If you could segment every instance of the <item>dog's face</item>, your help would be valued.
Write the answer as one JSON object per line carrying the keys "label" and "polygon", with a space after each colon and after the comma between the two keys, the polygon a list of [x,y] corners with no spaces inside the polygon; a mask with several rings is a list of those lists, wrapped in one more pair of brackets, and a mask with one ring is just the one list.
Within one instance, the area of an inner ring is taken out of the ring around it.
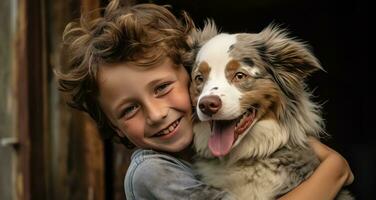
{"label": "dog's face", "polygon": [[[305,77],[314,71],[321,68],[320,64],[307,48],[302,43],[287,37],[285,32],[275,27],[270,26],[258,34],[219,34],[206,41],[199,41],[202,45],[199,49],[191,74],[192,82],[190,90],[192,101],[196,108],[196,113],[199,119],[209,125],[211,131],[205,131],[201,124],[196,127],[195,144],[199,151],[209,151],[212,155],[221,157],[226,155],[235,148],[243,143],[248,146],[248,150],[265,154],[260,152],[262,148],[272,151],[285,144],[290,140],[299,140],[306,136],[291,135],[289,130],[285,130],[287,126],[298,126],[302,122],[313,121],[317,119],[307,119],[300,115],[305,113],[310,118],[315,118],[315,105],[310,103],[303,81]],[[309,129],[315,129],[315,121],[310,125],[302,125]],[[293,124],[294,117],[303,119]],[[268,147],[260,147],[261,143]]]}

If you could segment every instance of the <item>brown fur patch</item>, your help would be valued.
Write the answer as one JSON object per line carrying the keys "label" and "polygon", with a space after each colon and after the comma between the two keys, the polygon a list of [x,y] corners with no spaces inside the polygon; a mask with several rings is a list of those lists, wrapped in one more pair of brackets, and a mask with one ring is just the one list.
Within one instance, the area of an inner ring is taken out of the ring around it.
{"label": "brown fur patch", "polygon": [[253,89],[245,93],[240,101],[241,107],[245,109],[250,107],[250,105],[257,110],[257,118],[266,119],[273,119],[278,120],[282,113],[283,103],[281,97],[280,91],[275,83],[267,80],[260,80],[255,82]]}
{"label": "brown fur patch", "polygon": [[232,60],[228,62],[225,69],[225,73],[226,79],[227,79],[230,84],[231,82],[233,77],[236,72],[240,66],[241,66],[239,62],[235,60]]}
{"label": "brown fur patch", "polygon": [[207,78],[209,74],[211,69],[209,65],[206,61],[202,61],[198,66],[197,70],[206,78]]}
{"label": "brown fur patch", "polygon": [[[197,67],[193,70],[192,75],[192,82],[190,86],[190,93],[192,105],[196,105],[197,103],[198,97],[200,94],[205,81],[209,75],[211,69],[208,63],[204,61],[200,63],[199,63]],[[202,75],[204,79],[203,83],[198,83],[194,80],[195,78],[198,74]]]}

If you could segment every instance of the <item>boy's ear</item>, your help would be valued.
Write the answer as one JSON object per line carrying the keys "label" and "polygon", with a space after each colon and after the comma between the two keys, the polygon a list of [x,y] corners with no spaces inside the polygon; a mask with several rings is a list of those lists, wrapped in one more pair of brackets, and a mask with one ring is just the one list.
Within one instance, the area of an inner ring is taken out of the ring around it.
{"label": "boy's ear", "polygon": [[118,137],[125,137],[124,133],[122,133],[122,131],[116,126],[111,122],[108,122],[108,124],[112,130],[116,133]]}
{"label": "boy's ear", "polygon": [[124,133],[118,128],[114,126],[113,125],[113,129],[120,138],[126,137],[125,133]]}
{"label": "boy's ear", "polygon": [[118,135],[114,135],[112,138],[113,141],[117,143],[125,145],[128,149],[132,149],[136,147],[133,143],[132,144],[126,136],[121,136],[117,134]]}

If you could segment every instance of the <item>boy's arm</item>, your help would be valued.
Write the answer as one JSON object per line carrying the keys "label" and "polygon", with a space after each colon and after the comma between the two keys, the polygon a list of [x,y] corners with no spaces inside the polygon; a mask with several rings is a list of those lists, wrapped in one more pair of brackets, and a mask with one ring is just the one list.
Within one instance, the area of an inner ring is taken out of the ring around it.
{"label": "boy's arm", "polygon": [[228,200],[233,199],[230,194],[215,188],[209,186],[200,181],[195,175],[191,169],[167,158],[159,157],[155,156],[147,159],[137,164],[137,167],[128,169],[127,176],[125,182],[125,188],[127,199],[133,200],[146,199],[184,199],[207,200]]}
{"label": "boy's arm", "polygon": [[316,200],[330,200],[335,198],[337,194],[344,185],[352,184],[354,177],[348,164],[346,160],[338,153],[327,146],[323,144],[317,140],[312,138],[309,142],[311,146],[319,158],[321,163],[311,176],[297,187],[296,188],[280,198],[282,200],[287,199],[291,200],[295,199]]}

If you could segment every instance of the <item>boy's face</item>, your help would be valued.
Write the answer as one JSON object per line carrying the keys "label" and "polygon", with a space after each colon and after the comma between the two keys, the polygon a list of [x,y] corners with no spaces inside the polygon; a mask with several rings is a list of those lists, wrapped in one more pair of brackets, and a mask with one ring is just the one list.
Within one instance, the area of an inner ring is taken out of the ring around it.
{"label": "boy's face", "polygon": [[141,67],[131,63],[121,63],[101,66],[99,70],[98,79],[100,95],[99,100],[101,107],[114,126],[118,134],[122,137],[127,137],[134,144],[139,147],[159,150],[171,152],[177,152],[182,150],[188,146],[192,140],[191,107],[188,89],[189,77],[185,69],[181,66],[176,66],[168,57],[159,63],[148,67]]}

